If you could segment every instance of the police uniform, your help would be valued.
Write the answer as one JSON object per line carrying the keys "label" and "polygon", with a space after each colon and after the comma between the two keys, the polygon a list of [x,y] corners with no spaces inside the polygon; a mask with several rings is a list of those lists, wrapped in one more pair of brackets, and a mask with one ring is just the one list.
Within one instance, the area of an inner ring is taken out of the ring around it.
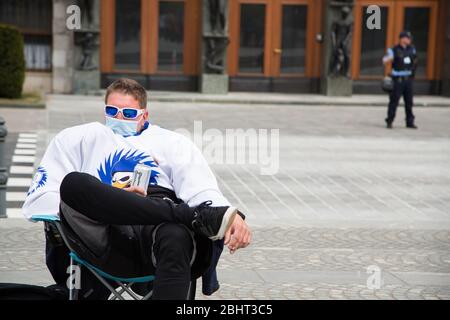
{"label": "police uniform", "polygon": [[387,124],[392,124],[396,114],[396,110],[402,95],[405,103],[406,123],[407,127],[414,127],[413,100],[413,79],[415,70],[417,63],[417,54],[414,46],[408,46],[404,49],[400,44],[388,49],[387,56],[393,58],[392,65],[392,71],[391,75],[393,80],[393,89],[390,94],[390,99],[388,107],[388,112],[386,120]]}

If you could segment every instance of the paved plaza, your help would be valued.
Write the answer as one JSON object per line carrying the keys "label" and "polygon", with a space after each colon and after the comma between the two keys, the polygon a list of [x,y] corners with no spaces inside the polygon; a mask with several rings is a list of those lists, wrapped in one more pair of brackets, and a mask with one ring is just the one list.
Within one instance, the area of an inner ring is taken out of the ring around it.
{"label": "paved plaza", "polygon": [[[357,106],[358,96],[354,96],[352,106],[229,103],[168,101],[149,102],[151,122],[169,129],[194,129],[194,121],[202,121],[202,130],[215,128],[222,132],[228,129],[279,129],[279,169],[274,175],[261,175],[261,168],[253,164],[212,164],[223,193],[247,215],[249,225],[254,229],[254,239],[251,246],[232,255],[224,251],[218,269],[221,289],[209,298],[197,292],[197,299],[450,299],[450,107],[421,107],[415,109],[418,130],[405,129],[404,112],[400,107],[393,130],[384,129],[385,108],[380,106]],[[36,167],[51,138],[59,131],[70,126],[103,119],[101,97],[50,95],[45,110],[34,109],[0,108],[0,115],[5,118],[9,133],[6,145],[7,163],[13,166],[18,143],[34,136],[35,144],[31,166]],[[0,282],[16,282],[48,285],[53,282],[44,264],[43,226],[25,221],[17,210],[21,200],[20,182],[30,178],[23,177],[9,187],[8,218],[0,220]]]}

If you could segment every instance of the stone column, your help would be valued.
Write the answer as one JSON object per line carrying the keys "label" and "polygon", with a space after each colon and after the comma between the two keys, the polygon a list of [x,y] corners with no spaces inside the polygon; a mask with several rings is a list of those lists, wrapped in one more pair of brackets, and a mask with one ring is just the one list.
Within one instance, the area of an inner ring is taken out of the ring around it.
{"label": "stone column", "polygon": [[226,73],[226,49],[229,43],[228,30],[228,0],[202,0],[202,26],[201,71],[199,87],[201,93],[212,94],[224,94],[228,92],[228,76]]}
{"label": "stone column", "polygon": [[444,61],[442,77],[442,95],[450,97],[450,54],[448,54],[450,51],[450,4],[448,5],[447,6],[446,25],[445,34],[446,32],[445,43],[444,52],[446,53],[444,56]]}
{"label": "stone column", "polygon": [[52,93],[72,93],[73,60],[73,32],[66,27],[67,14],[66,13],[67,7],[73,4],[73,0],[53,0],[53,37],[52,60]]}
{"label": "stone column", "polygon": [[321,81],[321,93],[328,96],[350,96],[352,93],[352,88],[353,84],[350,75],[351,56],[353,25],[353,0],[342,0],[340,1],[324,0],[324,26],[323,24],[324,35],[322,65],[323,65]]}
{"label": "stone column", "polygon": [[81,30],[74,30],[74,35],[73,88],[73,92],[77,94],[86,94],[90,92],[94,92],[100,89],[99,51],[100,9],[99,0],[78,0],[77,2],[81,10]]}

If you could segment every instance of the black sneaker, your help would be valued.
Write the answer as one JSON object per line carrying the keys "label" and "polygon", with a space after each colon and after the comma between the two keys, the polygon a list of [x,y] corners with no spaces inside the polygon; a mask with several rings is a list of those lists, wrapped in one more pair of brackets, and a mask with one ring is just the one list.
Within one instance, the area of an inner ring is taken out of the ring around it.
{"label": "black sneaker", "polygon": [[385,120],[386,124],[386,128],[391,129],[393,128],[392,121],[390,121],[386,118]]}
{"label": "black sneaker", "polygon": [[199,234],[203,235],[214,241],[217,240],[222,239],[232,223],[236,214],[238,214],[237,208],[233,207],[211,207],[212,201],[207,201],[202,203],[195,208],[194,214],[194,218],[192,222],[192,226],[194,231]]}
{"label": "black sneaker", "polygon": [[418,129],[418,127],[414,124],[408,124],[407,123],[406,128],[414,129]]}

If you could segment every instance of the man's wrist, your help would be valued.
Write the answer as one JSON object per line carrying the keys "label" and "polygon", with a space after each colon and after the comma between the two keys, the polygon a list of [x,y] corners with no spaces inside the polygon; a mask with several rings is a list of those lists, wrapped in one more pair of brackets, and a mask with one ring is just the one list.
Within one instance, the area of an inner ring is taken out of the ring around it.
{"label": "man's wrist", "polygon": [[245,219],[246,218],[244,214],[238,210],[237,213],[244,221]]}

